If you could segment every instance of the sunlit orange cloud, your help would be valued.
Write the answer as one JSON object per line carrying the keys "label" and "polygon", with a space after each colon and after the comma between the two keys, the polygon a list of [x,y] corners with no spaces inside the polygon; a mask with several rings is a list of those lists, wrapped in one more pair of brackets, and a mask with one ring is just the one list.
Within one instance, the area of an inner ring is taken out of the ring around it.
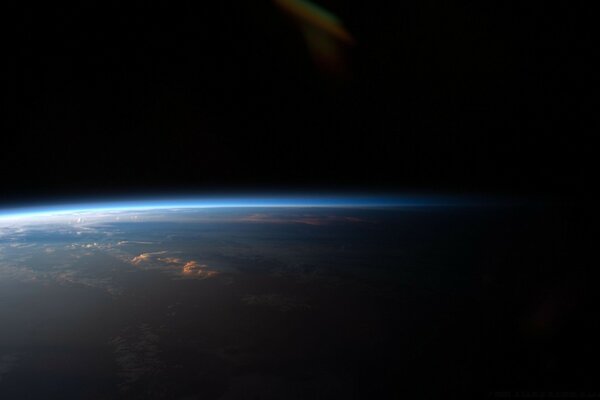
{"label": "sunlit orange cloud", "polygon": [[146,253],[142,253],[139,255],[131,259],[131,263],[135,265],[138,265],[143,262],[150,261],[154,256],[166,253],[166,251],[162,251],[160,252]]}
{"label": "sunlit orange cloud", "polygon": [[306,0],[273,0],[278,7],[293,18],[298,24],[301,30],[304,35],[307,46],[316,64],[325,71],[334,73],[338,75],[347,75],[347,65],[345,61],[343,45],[350,45],[354,44],[354,39],[350,33],[346,30],[339,18],[316,4]]}
{"label": "sunlit orange cloud", "polygon": [[182,259],[174,257],[166,257],[164,258],[159,258],[158,260],[164,263],[169,264],[180,264],[184,263]]}
{"label": "sunlit orange cloud", "polygon": [[133,265],[148,264],[161,270],[174,272],[183,276],[204,279],[210,278],[219,275],[217,271],[211,269],[206,265],[193,260],[188,261],[177,257],[157,257],[160,255],[167,253],[167,251],[159,251],[161,252],[143,253],[131,259],[130,261]]}
{"label": "sunlit orange cloud", "polygon": [[182,274],[186,276],[191,276],[198,277],[203,279],[212,277],[217,275],[218,273],[217,271],[211,270],[205,265],[200,265],[197,261],[193,261],[186,262],[182,269]]}
{"label": "sunlit orange cloud", "polygon": [[141,262],[148,261],[151,257],[149,253],[143,253],[135,257],[131,260],[132,264],[139,265]]}

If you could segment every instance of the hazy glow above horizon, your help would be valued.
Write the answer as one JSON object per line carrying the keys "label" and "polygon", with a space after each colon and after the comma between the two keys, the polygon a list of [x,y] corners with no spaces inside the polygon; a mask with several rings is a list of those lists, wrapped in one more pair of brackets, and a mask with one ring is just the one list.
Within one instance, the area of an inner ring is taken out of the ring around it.
{"label": "hazy glow above horizon", "polygon": [[0,222],[43,217],[75,216],[79,214],[109,214],[123,212],[130,212],[156,210],[195,209],[220,208],[254,208],[271,207],[286,208],[334,207],[347,208],[400,207],[448,206],[459,202],[437,197],[361,196],[313,196],[233,197],[226,197],[220,198],[208,197],[162,199],[147,199],[120,201],[112,201],[89,203],[75,203],[55,205],[22,207],[0,210]]}

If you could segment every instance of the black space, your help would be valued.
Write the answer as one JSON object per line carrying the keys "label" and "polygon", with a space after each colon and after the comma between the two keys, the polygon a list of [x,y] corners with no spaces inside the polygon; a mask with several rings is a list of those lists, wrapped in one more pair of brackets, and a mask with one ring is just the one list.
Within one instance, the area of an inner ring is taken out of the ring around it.
{"label": "black space", "polygon": [[147,2],[87,1],[76,4],[18,4],[7,16],[10,21],[3,51],[7,62],[1,169],[3,178],[1,203],[60,196],[197,190],[316,187],[331,190],[351,188],[523,194],[584,195],[590,182],[592,117],[592,43],[588,10],[578,4],[541,2],[463,2],[450,4],[442,1],[364,2],[329,0],[320,3],[340,17],[357,41],[349,56],[350,79],[336,79],[323,73],[314,65],[298,27],[269,1],[225,2]]}

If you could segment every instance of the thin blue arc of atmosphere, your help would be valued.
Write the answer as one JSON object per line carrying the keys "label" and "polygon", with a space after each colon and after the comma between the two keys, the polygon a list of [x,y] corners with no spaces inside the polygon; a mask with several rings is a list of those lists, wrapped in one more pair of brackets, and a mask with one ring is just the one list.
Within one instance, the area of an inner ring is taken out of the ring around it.
{"label": "thin blue arc of atmosphere", "polygon": [[444,206],[466,205],[470,202],[463,199],[444,197],[388,196],[329,196],[322,196],[234,197],[215,198],[211,197],[177,198],[170,199],[156,198],[132,200],[58,204],[42,206],[28,206],[0,210],[0,217],[24,217],[51,214],[64,214],[82,212],[132,211],[139,210],[168,209],[232,208],[287,207],[291,208],[306,207],[342,207],[361,208],[384,207],[421,207]]}

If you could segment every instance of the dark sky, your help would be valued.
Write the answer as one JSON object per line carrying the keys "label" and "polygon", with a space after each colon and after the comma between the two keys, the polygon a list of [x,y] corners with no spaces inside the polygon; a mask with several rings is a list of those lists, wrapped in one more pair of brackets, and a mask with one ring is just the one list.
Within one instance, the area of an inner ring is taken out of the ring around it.
{"label": "dark sky", "polygon": [[314,65],[299,27],[269,1],[219,2],[181,1],[155,5],[148,2],[86,1],[74,6],[47,1],[43,6],[22,3],[7,16],[11,21],[4,51],[8,66],[0,167],[3,179],[0,203],[44,198],[172,191],[303,188],[400,190],[526,194],[583,194],[589,183],[593,148],[588,144],[595,126],[592,117],[592,46],[588,10],[568,2],[559,7],[545,2],[446,2],[442,1],[364,2],[325,0],[319,3],[337,15],[357,41],[346,57],[349,77],[328,75]]}

